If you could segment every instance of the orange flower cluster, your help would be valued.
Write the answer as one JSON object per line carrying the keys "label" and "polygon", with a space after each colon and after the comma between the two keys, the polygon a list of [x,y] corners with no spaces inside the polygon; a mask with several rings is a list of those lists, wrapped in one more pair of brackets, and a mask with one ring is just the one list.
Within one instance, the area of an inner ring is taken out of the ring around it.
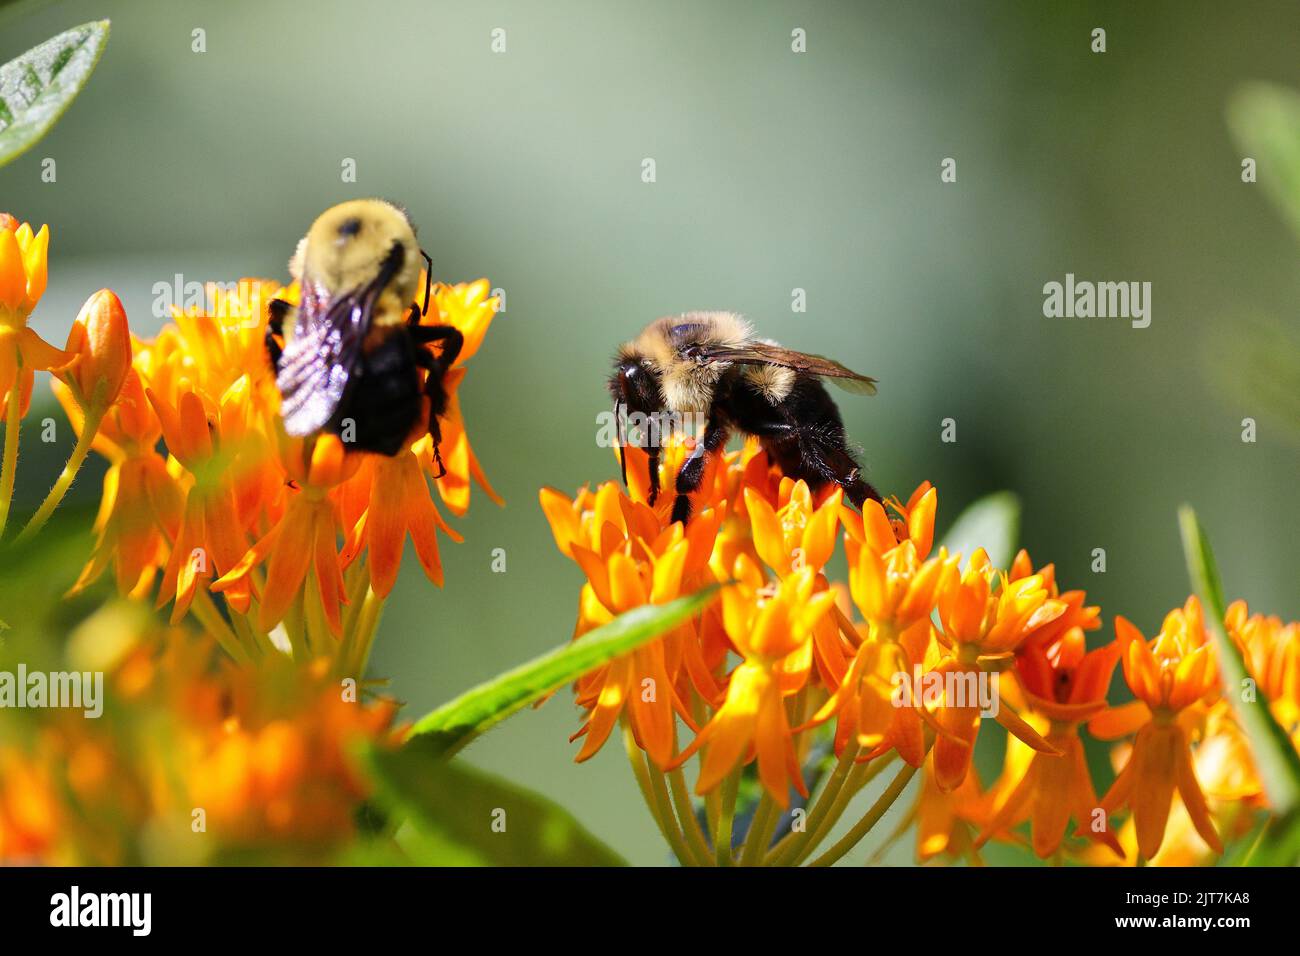
{"label": "orange flower cluster", "polygon": [[48,275],[49,229],[43,225],[39,231],[7,214],[0,213],[0,398],[4,399],[3,411],[9,415],[8,399],[16,387],[20,398],[18,416],[25,415],[31,396],[35,372],[64,366],[70,357],[46,342],[27,326],[27,320],[45,291]]}
{"label": "orange flower cluster", "polygon": [[[173,319],[152,342],[129,337],[119,301],[107,291],[90,300],[69,341],[69,354],[87,354],[54,384],[56,393],[79,434],[93,427],[93,446],[110,464],[96,527],[97,546],[72,590],[83,590],[111,567],[121,593],[138,597],[151,593],[161,572],[156,598],[159,608],[171,603],[173,623],[192,610],[237,659],[257,659],[274,643],[269,636],[279,625],[296,656],[334,656],[347,619],[377,620],[377,609],[394,585],[407,535],[428,578],[442,585],[436,530],[460,541],[431,498],[430,481],[446,509],[459,516],[468,508],[472,481],[498,502],[468,441],[457,394],[467,363],[479,348],[497,307],[486,280],[460,285],[436,285],[425,322],[454,325],[465,337],[462,349],[445,382],[451,401],[441,424],[440,466],[435,463],[433,442],[422,427],[404,450],[393,458],[348,450],[336,435],[292,439],[284,433],[278,416],[279,396],[265,344],[267,304],[273,297],[295,302],[299,290],[266,280],[242,280],[233,287],[208,285],[209,309],[173,309]],[[113,368],[107,401],[97,405],[87,397],[98,368]],[[220,593],[235,624],[232,632],[212,609],[210,592]],[[122,341],[99,346],[108,313]]]}
{"label": "orange flower cluster", "polygon": [[[584,573],[575,638],[637,606],[662,603],[712,583],[725,584],[719,603],[657,640],[588,674],[576,684],[576,702],[586,712],[578,761],[595,755],[620,720],[646,761],[634,764],[660,826],[684,862],[730,862],[730,854],[707,846],[684,794],[681,767],[698,754],[695,793],[704,796],[711,826],[735,800],[736,783],[750,762],[770,804],[785,809],[823,773],[810,758],[825,735],[837,761],[800,834],[792,832],[768,852],[777,814],[760,807],[749,828],[762,847],[744,850],[744,861],[801,862],[828,832],[851,795],[891,760],[902,765],[892,800],[918,769],[924,777],[909,820],[916,822],[919,857],[976,855],[988,839],[1019,841],[1018,825],[1031,822],[1031,849],[1041,857],[1105,853],[1110,862],[1134,858],[1110,819],[1128,806],[1142,857],[1156,857],[1176,790],[1204,843],[1222,849],[1202,790],[1199,758],[1215,750],[1221,760],[1248,760],[1248,750],[1214,743],[1237,730],[1220,696],[1215,657],[1194,598],[1148,643],[1121,617],[1113,641],[1088,649],[1085,634],[1101,627],[1100,612],[1080,590],[1061,590],[1052,565],[1036,568],[1023,550],[1004,571],[979,549],[966,560],[933,545],[937,492],[925,482],[906,501],[868,502],[860,513],[845,505],[837,488],[813,496],[806,485],[781,476],[755,442],[711,461],[687,527],[669,521],[674,477],[693,443],[686,437],[664,448],[658,503],[648,505],[647,455],[627,447],[628,493],[612,481],[574,496],[543,488],[540,501],[560,550]],[[1297,732],[1297,625],[1251,616],[1235,604],[1227,622],[1284,726]],[[1081,727],[1100,739],[1135,738],[1111,788],[1099,799],[1085,756]],[[1004,775],[986,791],[971,768],[977,735],[988,718],[1009,732]],[[1136,702],[1109,707],[1112,674],[1119,663]],[[848,589],[826,575],[840,537],[848,567]],[[1237,784],[1259,797],[1252,770],[1238,763]],[[673,814],[654,780],[666,773],[677,808]],[[678,721],[695,736],[682,747]],[[834,862],[851,843],[820,860]]]}
{"label": "orange flower cluster", "polygon": [[[98,644],[117,648],[106,663],[105,719],[88,721],[77,712],[51,712],[29,745],[8,745],[0,750],[0,860],[7,864],[108,865],[246,862],[328,861],[355,836],[354,815],[370,789],[352,751],[360,742],[395,747],[400,735],[392,727],[397,705],[391,700],[360,701],[318,661],[304,669],[281,657],[257,669],[213,665],[213,644],[180,629],[148,629],[142,634],[121,635],[123,621],[96,620]],[[117,610],[110,604],[98,617],[113,618]]]}

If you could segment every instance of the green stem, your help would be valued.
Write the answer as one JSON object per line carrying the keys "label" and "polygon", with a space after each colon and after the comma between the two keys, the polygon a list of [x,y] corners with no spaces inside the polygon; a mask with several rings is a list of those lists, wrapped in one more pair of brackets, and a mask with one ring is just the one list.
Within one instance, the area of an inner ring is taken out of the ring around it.
{"label": "green stem", "polygon": [[739,764],[724,779],[721,789],[721,804],[714,842],[714,854],[717,865],[724,867],[731,866],[733,862],[731,842],[736,803],[743,766]]}
{"label": "green stem", "polygon": [[816,867],[831,866],[857,845],[882,817],[900,796],[918,769],[905,763],[897,775],[869,810],[850,831],[827,851],[808,865]]}
{"label": "green stem", "polygon": [[[6,428],[3,452],[3,462],[0,466],[0,536],[2,536],[7,522],[14,488],[21,426],[21,374],[17,374],[7,400]],[[21,373],[21,357],[19,359],[17,372]]]}
{"label": "green stem", "polygon": [[347,663],[349,674],[359,680],[363,677],[365,672],[384,606],[384,599],[379,597],[369,586],[367,581],[365,592],[357,618],[354,635],[352,635],[353,647]]}
{"label": "green stem", "polygon": [[[281,653],[272,641],[268,633],[264,632],[257,623],[260,613],[260,605],[256,599],[250,599],[250,606],[247,613],[241,614],[230,609],[232,618],[242,622],[253,644],[259,651],[259,656],[264,656],[269,653]],[[264,593],[262,590],[256,593]]]}
{"label": "green stem", "polygon": [[853,798],[886,766],[894,759],[893,752],[868,763],[856,763],[832,805],[815,832],[811,832],[809,837],[790,863],[795,866],[801,865],[831,832],[845,812]]}
{"label": "green stem", "polygon": [[350,669],[356,652],[357,638],[357,626],[364,603],[369,581],[368,566],[364,555],[348,568],[344,579],[347,602],[343,614],[343,633],[338,655],[338,665],[341,672],[348,672],[342,676],[352,676]]}
{"label": "green stem", "polygon": [[821,821],[837,798],[854,764],[859,748],[854,744],[847,744],[840,756],[831,777],[813,805],[805,820],[805,828],[802,833],[792,829],[765,857],[764,866],[787,866],[821,826]]}
{"label": "green stem", "polygon": [[644,757],[636,743],[635,737],[625,716],[623,721],[625,746],[630,764],[646,805],[660,830],[661,834],[682,866],[690,866],[690,856],[673,819],[670,810],[660,804],[651,781]]}
{"label": "green stem", "polygon": [[[719,789],[715,787],[703,796],[706,814],[706,821],[709,833],[716,833],[721,811],[721,802]],[[691,709],[695,722],[699,727],[703,727],[708,723],[710,716],[707,706],[698,696],[691,701]],[[696,758],[702,767],[708,750],[707,745],[700,749]]]}
{"label": "green stem", "polygon": [[682,827],[687,843],[693,854],[704,865],[712,864],[712,853],[697,816],[687,787],[682,769],[679,767],[669,772],[668,777],[674,806]]}
{"label": "green stem", "polygon": [[239,638],[253,660],[260,660],[264,655],[263,649],[247,620],[243,615],[236,612],[226,604],[230,622],[234,631]]}
{"label": "green stem", "polygon": [[684,827],[675,815],[664,772],[646,755],[645,760],[653,795],[659,811],[669,823],[682,846],[685,857],[684,865],[704,866],[708,860],[707,851],[703,858],[699,857],[695,848],[685,839]]}
{"label": "green stem", "polygon": [[761,861],[763,852],[771,836],[771,830],[776,824],[778,815],[775,811],[775,803],[768,792],[764,790],[760,803],[751,821],[746,837],[740,862],[742,866],[757,866]]}
{"label": "green stem", "polygon": [[[104,415],[104,411],[100,403],[92,406],[86,417],[75,447],[63,470],[38,510],[15,540],[15,544],[20,544],[28,540],[42,528],[60,503],[76,477],[90,450]],[[96,389],[97,395],[103,389]]]}
{"label": "green stem", "polygon": [[305,632],[305,617],[303,607],[303,595],[300,591],[286,612],[283,623],[290,642],[293,660],[300,666],[310,659],[310,650],[307,644]]}
{"label": "green stem", "polygon": [[248,653],[234,632],[222,617],[208,593],[200,584],[196,590],[189,609],[204,627],[233,659],[241,664],[251,663]]}

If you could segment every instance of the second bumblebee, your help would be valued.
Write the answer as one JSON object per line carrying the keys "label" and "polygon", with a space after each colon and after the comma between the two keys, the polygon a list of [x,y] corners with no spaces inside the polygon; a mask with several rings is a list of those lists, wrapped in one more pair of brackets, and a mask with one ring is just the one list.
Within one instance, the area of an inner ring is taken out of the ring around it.
{"label": "second bumblebee", "polygon": [[[352,448],[393,456],[418,436],[424,398],[430,400],[427,428],[437,446],[441,436],[438,417],[446,412],[448,400],[444,379],[464,344],[460,331],[449,325],[423,325],[415,297],[422,259],[428,263],[405,211],[383,200],[353,200],[329,208],[315,220],[289,265],[302,290],[297,308],[279,300],[272,301],[267,343],[276,372],[285,432],[294,437],[325,431],[342,435]],[[424,307],[428,308],[430,288],[426,271]],[[424,346],[438,344],[437,354]]]}

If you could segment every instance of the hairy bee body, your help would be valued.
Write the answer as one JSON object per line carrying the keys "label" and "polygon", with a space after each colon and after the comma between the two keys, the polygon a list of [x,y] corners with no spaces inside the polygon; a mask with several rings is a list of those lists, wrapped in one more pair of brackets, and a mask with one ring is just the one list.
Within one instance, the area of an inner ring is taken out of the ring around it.
{"label": "hairy bee body", "polygon": [[[737,315],[727,312],[692,312],[656,320],[619,351],[609,385],[618,412],[703,414],[706,420],[702,440],[677,476],[673,520],[686,521],[691,510],[688,496],[700,486],[707,457],[723,448],[732,430],[756,436],[772,461],[789,477],[805,480],[815,491],[835,482],[859,508],[866,499],[881,499],[875,489],[861,477],[861,468],[849,451],[839,410],[820,380],[824,377],[853,391],[874,395],[875,381],[829,359],[797,352],[754,337],[750,325]],[[658,448],[649,448],[652,505],[658,493]]]}
{"label": "hairy bee body", "polygon": [[[428,430],[437,444],[441,434],[437,419],[448,406],[443,378],[460,352],[461,332],[450,326],[420,324],[421,311],[414,303],[423,255],[404,211],[382,200],[354,200],[329,208],[313,223],[290,262],[290,270],[302,290],[297,308],[279,300],[272,304],[267,340],[282,398],[281,413],[287,434],[304,436],[323,431],[340,435],[352,448],[392,456],[412,441],[428,399]],[[436,356],[423,346],[441,343]],[[430,289],[426,283],[425,308]]]}

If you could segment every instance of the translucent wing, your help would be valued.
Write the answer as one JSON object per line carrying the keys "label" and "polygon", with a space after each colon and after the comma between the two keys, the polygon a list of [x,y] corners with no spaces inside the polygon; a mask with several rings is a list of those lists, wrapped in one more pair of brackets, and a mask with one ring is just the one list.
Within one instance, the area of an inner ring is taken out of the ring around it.
{"label": "translucent wing", "polygon": [[837,361],[821,356],[802,353],[766,342],[750,342],[736,347],[712,347],[704,350],[704,354],[709,360],[735,362],[741,364],[769,364],[790,368],[801,374],[825,378],[844,390],[858,394],[873,395],[877,392],[875,379],[852,371]]}
{"label": "translucent wing", "polygon": [[335,414],[343,398],[360,358],[362,344],[370,328],[377,300],[401,264],[401,247],[396,245],[383,262],[375,278],[362,287],[331,296],[327,289],[307,274],[302,277],[302,296],[292,338],[285,344],[276,381],[281,394],[281,413],[287,434],[303,437],[324,428]]}
{"label": "translucent wing", "polygon": [[292,336],[286,344],[277,377],[281,398],[281,413],[287,434],[305,436],[321,430],[330,420],[341,402],[357,360],[369,323],[373,300],[367,309],[365,298],[350,294],[331,299],[326,292],[308,280],[304,280],[302,298]]}

